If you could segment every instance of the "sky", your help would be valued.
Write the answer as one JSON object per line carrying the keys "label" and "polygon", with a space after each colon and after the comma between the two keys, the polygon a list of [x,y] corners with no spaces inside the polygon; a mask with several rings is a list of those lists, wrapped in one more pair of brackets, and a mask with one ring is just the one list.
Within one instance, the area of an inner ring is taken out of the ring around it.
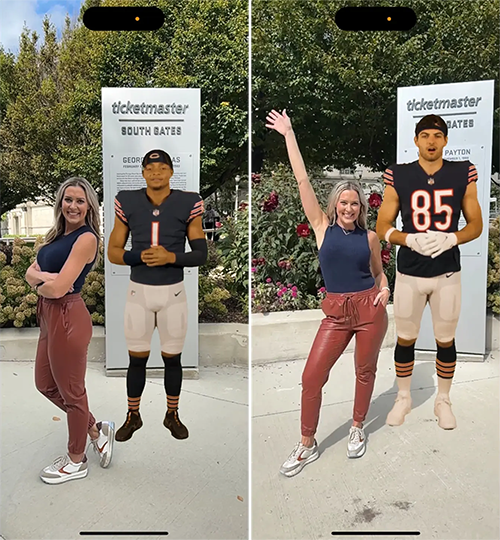
{"label": "sky", "polygon": [[44,15],[49,15],[51,21],[57,28],[59,38],[63,28],[66,15],[69,14],[74,22],[78,17],[82,0],[0,0],[0,43],[4,50],[17,54],[19,45],[19,37],[23,29],[24,23],[31,30],[36,30],[40,35],[42,27],[42,22]]}

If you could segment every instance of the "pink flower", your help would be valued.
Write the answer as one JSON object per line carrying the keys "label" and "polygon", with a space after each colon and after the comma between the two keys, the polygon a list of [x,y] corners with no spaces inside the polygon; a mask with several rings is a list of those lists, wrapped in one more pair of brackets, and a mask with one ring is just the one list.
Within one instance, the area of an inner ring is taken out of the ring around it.
{"label": "pink flower", "polygon": [[297,297],[297,292],[296,291],[292,291],[292,294],[291,292],[293,298]]}
{"label": "pink flower", "polygon": [[326,288],[325,287],[321,287],[319,290],[319,293],[324,293],[326,292]]}
{"label": "pink flower", "polygon": [[392,244],[388,243],[387,242],[386,249],[388,250],[392,250]]}
{"label": "pink flower", "polygon": [[261,180],[261,174],[253,173],[252,172],[251,179],[253,184],[259,184]]}
{"label": "pink flower", "polygon": [[308,224],[304,223],[300,224],[299,224],[296,229],[297,235],[300,237],[308,237],[310,234],[310,230]]}
{"label": "pink flower", "polygon": [[257,270],[257,268],[253,267],[251,269],[252,274],[253,272],[254,274]]}
{"label": "pink flower", "polygon": [[280,297],[281,297],[283,293],[282,290],[278,290],[280,291],[277,291],[277,296]]}
{"label": "pink flower", "polygon": [[271,283],[272,281],[272,280],[269,276],[266,280],[266,283]]}
{"label": "pink flower", "polygon": [[266,212],[270,212],[276,210],[276,209],[278,205],[278,194],[274,191],[272,191],[267,199],[264,201],[263,206],[263,210]]}
{"label": "pink flower", "polygon": [[288,270],[291,268],[291,262],[287,260],[282,260],[278,262],[278,266],[281,268]]}
{"label": "pink flower", "polygon": [[222,223],[220,222],[216,222],[216,228],[220,228],[222,227]]}
{"label": "pink flower", "polygon": [[281,282],[277,282],[276,284],[279,288],[281,286]]}
{"label": "pink flower", "polygon": [[293,292],[297,292],[298,289],[297,286],[293,286],[292,289]]}
{"label": "pink flower", "polygon": [[372,193],[369,198],[369,204],[371,208],[378,208],[380,207],[382,202],[382,198],[380,194],[376,193]]}
{"label": "pink flower", "polygon": [[389,250],[385,249],[384,248],[381,252],[381,255],[382,263],[386,265],[390,262],[391,257],[391,253]]}
{"label": "pink flower", "polygon": [[288,283],[287,287],[290,288],[294,285],[292,283]]}

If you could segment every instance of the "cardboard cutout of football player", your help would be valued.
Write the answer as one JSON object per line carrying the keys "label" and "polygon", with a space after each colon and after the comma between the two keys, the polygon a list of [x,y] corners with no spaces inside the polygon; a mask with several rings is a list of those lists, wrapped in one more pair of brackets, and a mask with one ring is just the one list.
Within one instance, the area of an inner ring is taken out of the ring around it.
{"label": "cardboard cutout of football player", "polygon": [[[131,272],[125,311],[125,337],[129,354],[129,365],[127,374],[128,411],[126,421],[115,435],[116,441],[126,441],[143,425],[139,411],[140,401],[146,380],[146,365],[150,352],[150,344],[154,328],[158,328],[161,346],[161,354],[165,365],[164,384],[167,397],[167,412],[163,423],[176,439],[186,439],[189,434],[185,425],[179,420],[178,409],[182,380],[181,356],[187,329],[187,300],[183,282],[183,267],[195,267],[204,264],[207,258],[207,244],[202,225],[204,206],[200,194],[170,188],[170,179],[173,174],[173,165],[170,156],[162,150],[152,150],[146,154],[142,162],[143,174],[148,187],[137,190],[121,191],[115,197],[115,224],[109,240],[108,257],[111,263],[131,266]],[[132,234],[132,249],[128,252],[125,247],[129,234]],[[193,251],[185,253],[186,237]]]}
{"label": "cardboard cutout of football player", "polygon": [[[469,161],[449,161],[442,159],[443,150],[448,141],[448,126],[440,116],[427,115],[416,124],[414,141],[419,151],[419,160],[406,164],[395,164],[385,170],[383,177],[386,186],[377,221],[377,232],[379,239],[401,246],[398,253],[394,298],[394,315],[397,333],[397,343],[394,356],[398,388],[398,392],[394,406],[387,417],[387,425],[396,426],[403,424],[405,417],[411,410],[410,386],[414,363],[414,348],[419,332],[423,311],[428,301],[431,309],[434,334],[437,346],[436,365],[438,389],[434,410],[439,426],[444,429],[454,429],[456,425],[449,396],[456,364],[455,334],[459,318],[461,303],[461,270],[459,245],[472,241],[481,235],[483,225],[476,184],[478,177],[476,167]],[[400,232],[393,225],[400,212],[404,229]],[[457,230],[461,211],[468,223],[463,229]]]}

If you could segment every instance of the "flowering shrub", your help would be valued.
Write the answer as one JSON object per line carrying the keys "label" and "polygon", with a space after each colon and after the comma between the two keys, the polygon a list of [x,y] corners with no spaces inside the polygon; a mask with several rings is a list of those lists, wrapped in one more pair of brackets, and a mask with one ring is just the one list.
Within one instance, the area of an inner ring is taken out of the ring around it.
{"label": "flowering shrub", "polygon": [[207,275],[199,275],[199,315],[210,320],[217,320],[220,316],[228,314],[228,309],[224,302],[230,298],[231,294],[226,288],[227,275],[224,276],[223,267],[219,266],[214,269]]}
{"label": "flowering shrub", "polygon": [[104,284],[105,280],[104,275],[104,268],[99,266],[93,271],[89,272],[81,291],[81,295],[90,313],[93,324],[98,325],[104,325],[105,321],[105,289]]}
{"label": "flowering shrub", "polygon": [[222,252],[218,247],[218,243],[208,242],[208,256],[206,264],[200,268],[199,279],[199,322],[248,322],[248,294],[239,295],[238,291],[237,274],[223,257]]}
{"label": "flowering shrub", "polygon": [[[252,276],[253,286],[264,282],[269,277],[273,282],[294,283],[303,294],[315,296],[317,291],[322,285],[322,278],[320,272],[314,235],[310,234],[309,226],[305,221],[296,181],[286,167],[281,167],[271,174],[252,175]],[[258,299],[254,296],[253,307],[258,310]]]}
{"label": "flowering shrub", "polygon": [[307,238],[310,234],[310,230],[308,224],[304,223],[302,223],[297,226],[296,231],[298,236],[303,238]]}
{"label": "flowering shrub", "polygon": [[[285,309],[307,309],[307,306],[318,307],[318,291],[322,289],[324,284],[319,268],[318,252],[314,236],[305,218],[296,181],[288,169],[282,166],[271,173],[252,175],[252,242],[253,249],[251,270],[253,291],[252,303],[253,311],[273,311]],[[395,277],[395,248],[385,242],[381,242],[382,252],[382,262],[392,291]],[[375,230],[377,216],[382,200],[382,183],[380,189],[371,193],[369,196],[368,229]],[[314,182],[314,188],[321,207],[326,208],[328,197],[332,187],[325,182]],[[288,293],[278,296],[277,282],[294,284],[297,288],[297,298]]]}
{"label": "flowering shrub", "polygon": [[377,209],[381,206],[382,202],[382,196],[378,193],[371,193],[368,199],[368,203],[371,209]]}
{"label": "flowering shrub", "polygon": [[310,309],[316,309],[320,307],[321,302],[326,294],[324,287],[318,290],[316,296],[302,292],[297,286],[291,283],[283,284],[280,282],[273,282],[271,278],[267,278],[264,283],[259,283],[254,286],[252,290],[252,300],[255,312],[269,312],[295,310]]}
{"label": "flowering shrub", "polygon": [[273,212],[278,207],[279,201],[277,193],[273,190],[269,195],[269,196],[263,203],[263,211],[268,212]]}
{"label": "flowering shrub", "polygon": [[[26,271],[36,258],[36,250],[42,241],[43,237],[37,237],[34,245],[28,245],[22,238],[15,238],[12,246],[3,246],[0,255],[0,327],[33,327],[37,325],[36,316],[36,307],[38,296],[24,279]],[[104,270],[102,261],[96,269],[88,274],[81,293],[90,313],[94,324],[104,324]]]}

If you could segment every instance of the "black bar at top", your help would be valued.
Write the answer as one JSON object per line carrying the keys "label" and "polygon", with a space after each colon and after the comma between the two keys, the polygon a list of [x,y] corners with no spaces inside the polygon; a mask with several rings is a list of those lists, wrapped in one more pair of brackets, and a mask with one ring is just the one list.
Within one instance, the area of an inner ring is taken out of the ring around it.
{"label": "black bar at top", "polygon": [[342,8],[336,13],[335,20],[336,24],[341,30],[354,31],[403,31],[411,29],[415,25],[417,18],[415,13],[410,7],[384,7],[380,6],[370,7],[359,6],[361,7],[346,7]]}
{"label": "black bar at top", "polygon": [[158,30],[164,24],[164,15],[162,10],[156,7],[92,7],[86,10],[83,16],[83,23],[88,29],[96,31],[145,31]]}

